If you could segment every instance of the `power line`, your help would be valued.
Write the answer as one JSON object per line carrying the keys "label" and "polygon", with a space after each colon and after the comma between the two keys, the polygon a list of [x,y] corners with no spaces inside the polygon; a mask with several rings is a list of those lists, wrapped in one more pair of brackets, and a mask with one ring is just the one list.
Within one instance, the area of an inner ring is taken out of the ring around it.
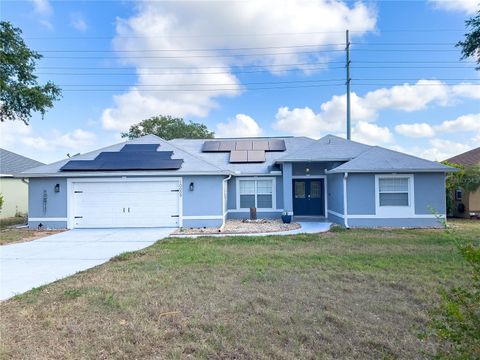
{"label": "power line", "polygon": [[[291,48],[325,47],[344,46],[346,43],[329,43],[325,44],[314,44],[292,45],[258,47],[213,48],[198,48],[166,49],[168,48],[160,49],[148,49],[126,50],[114,50],[116,49],[100,50],[79,49],[71,50],[35,50],[41,53],[120,53],[151,52],[180,52],[227,51],[250,50],[286,49]],[[421,42],[409,42],[401,43],[395,42],[363,43],[359,42],[357,43],[353,42],[349,44],[364,46],[388,45],[399,46],[447,46],[445,45],[454,46],[456,43],[443,43]]]}
{"label": "power line", "polygon": [[[160,36],[171,38],[215,38],[238,37],[249,37],[272,36],[289,36],[304,35],[327,34],[343,34],[345,30],[332,30],[328,31],[295,32],[269,33],[243,33],[231,34],[226,33],[206,34],[197,35],[199,34],[168,34],[167,36],[163,33],[152,33],[148,35],[140,36],[142,35],[128,35],[130,36],[114,34],[110,36],[31,36],[26,36],[25,39],[44,39],[48,40],[57,39],[63,39],[67,40],[71,39],[78,40],[106,39],[119,38],[131,39],[142,38],[150,38],[156,36]],[[465,29],[386,29],[382,29],[380,33],[419,33],[442,32],[465,32]],[[368,33],[368,30],[350,30],[351,33]]]}

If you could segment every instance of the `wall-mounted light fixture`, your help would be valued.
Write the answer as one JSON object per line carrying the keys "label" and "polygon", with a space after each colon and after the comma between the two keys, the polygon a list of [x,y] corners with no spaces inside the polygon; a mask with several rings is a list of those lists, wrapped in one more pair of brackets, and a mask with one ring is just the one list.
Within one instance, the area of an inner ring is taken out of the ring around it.
{"label": "wall-mounted light fixture", "polygon": [[190,191],[194,191],[194,182],[191,182],[189,185],[189,189]]}
{"label": "wall-mounted light fixture", "polygon": [[60,193],[60,184],[56,184],[54,187],[54,192],[58,193],[59,191]]}
{"label": "wall-mounted light fixture", "polygon": [[305,168],[305,171],[308,175],[310,172],[310,168],[306,167],[308,168]]}

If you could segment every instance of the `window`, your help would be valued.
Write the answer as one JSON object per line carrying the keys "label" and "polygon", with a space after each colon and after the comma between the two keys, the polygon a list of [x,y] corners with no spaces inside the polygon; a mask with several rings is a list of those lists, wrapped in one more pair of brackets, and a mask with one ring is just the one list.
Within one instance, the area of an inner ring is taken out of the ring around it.
{"label": "window", "polygon": [[379,206],[409,206],[409,177],[395,177],[391,178],[379,178]]}
{"label": "window", "polygon": [[303,181],[295,181],[295,198],[305,198],[305,182]]}
{"label": "window", "polygon": [[405,175],[376,175],[376,214],[380,216],[393,217],[408,217],[414,215],[414,201],[413,190],[414,180],[413,175]]}
{"label": "window", "polygon": [[253,207],[262,209],[271,209],[274,207],[273,200],[274,179],[242,179],[238,180],[239,198],[239,208],[251,208]]}
{"label": "window", "polygon": [[310,186],[310,195],[312,199],[315,198],[321,198],[321,182],[319,181],[311,181]]}

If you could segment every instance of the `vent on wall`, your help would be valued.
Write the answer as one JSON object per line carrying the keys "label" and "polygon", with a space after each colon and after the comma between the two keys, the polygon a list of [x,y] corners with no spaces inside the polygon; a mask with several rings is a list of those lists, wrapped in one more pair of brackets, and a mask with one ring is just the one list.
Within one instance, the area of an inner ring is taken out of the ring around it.
{"label": "vent on wall", "polygon": [[205,141],[202,148],[202,152],[230,152],[230,163],[260,163],[265,162],[265,152],[281,151],[285,151],[286,148],[284,140],[276,139],[271,139],[269,140],[223,140]]}
{"label": "vent on wall", "polygon": [[127,144],[118,152],[100,152],[94,160],[70,160],[60,169],[63,171],[104,171],[127,170],[176,170],[180,168],[183,162],[183,159],[171,159],[173,151],[157,151],[159,144]]}

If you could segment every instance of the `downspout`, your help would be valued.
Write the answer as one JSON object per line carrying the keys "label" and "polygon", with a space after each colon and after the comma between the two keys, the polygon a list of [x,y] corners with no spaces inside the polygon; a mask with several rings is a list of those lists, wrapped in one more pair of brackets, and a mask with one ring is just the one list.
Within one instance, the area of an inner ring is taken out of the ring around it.
{"label": "downspout", "polygon": [[347,185],[348,173],[346,172],[344,173],[343,182],[343,196],[344,216],[344,226],[347,228],[349,228],[348,221],[348,212],[347,189]]}
{"label": "downspout", "polygon": [[[228,193],[228,181],[232,178],[232,174],[231,173],[228,177],[223,180],[223,189],[222,187],[223,192],[222,197],[223,201],[222,205],[223,219],[223,223],[221,227],[222,230],[225,225],[226,215],[227,211]],[[225,188],[227,193],[226,198],[225,196]]]}

